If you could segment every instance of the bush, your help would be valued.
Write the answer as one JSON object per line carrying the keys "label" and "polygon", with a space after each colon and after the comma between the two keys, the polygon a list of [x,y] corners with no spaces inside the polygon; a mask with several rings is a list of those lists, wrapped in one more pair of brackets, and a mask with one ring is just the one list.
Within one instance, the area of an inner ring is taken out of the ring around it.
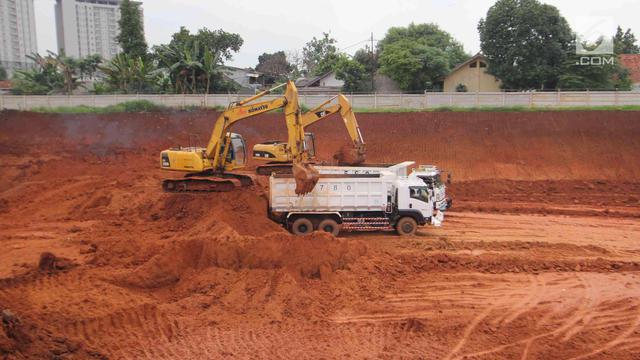
{"label": "bush", "polygon": [[104,107],[95,107],[82,105],[70,107],[61,107],[51,108],[43,107],[32,109],[36,112],[51,113],[104,113],[127,112],[157,112],[169,109],[167,106],[159,105],[147,100],[134,100]]}

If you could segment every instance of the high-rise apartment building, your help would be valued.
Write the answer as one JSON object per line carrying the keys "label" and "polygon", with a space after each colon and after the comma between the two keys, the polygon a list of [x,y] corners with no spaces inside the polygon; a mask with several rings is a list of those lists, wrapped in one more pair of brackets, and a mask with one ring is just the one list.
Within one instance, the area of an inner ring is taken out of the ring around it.
{"label": "high-rise apartment building", "polygon": [[34,5],[34,0],[0,0],[0,65],[4,68],[11,74],[16,70],[28,68],[33,65],[33,61],[25,57],[37,52],[36,30],[35,24]]}
{"label": "high-rise apartment building", "polygon": [[107,60],[112,58],[120,51],[116,38],[119,32],[118,22],[120,18],[119,4],[121,0],[57,0],[55,6],[58,48],[67,55],[78,58],[97,53]]}

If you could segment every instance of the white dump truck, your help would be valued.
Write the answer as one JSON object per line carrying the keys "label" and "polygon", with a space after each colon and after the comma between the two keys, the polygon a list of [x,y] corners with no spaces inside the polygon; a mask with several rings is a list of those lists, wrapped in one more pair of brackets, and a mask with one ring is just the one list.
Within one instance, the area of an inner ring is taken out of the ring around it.
{"label": "white dump truck", "polygon": [[[412,161],[408,161],[394,165],[382,164],[370,164],[363,166],[318,166],[317,168],[321,174],[378,174],[382,171],[390,172],[399,176],[403,176],[421,179],[428,187],[431,195],[435,197],[435,208],[441,211],[446,211],[452,206],[452,200],[446,194],[446,185],[443,181],[440,169],[433,165],[420,165],[413,169],[408,174],[408,169],[416,163]],[[450,181],[450,173],[447,180]]]}
{"label": "white dump truck", "polygon": [[407,162],[389,167],[344,167],[316,166],[321,176],[312,193],[301,196],[295,195],[295,180],[291,175],[281,174],[273,174],[270,178],[269,203],[269,217],[282,225],[294,234],[307,234],[315,230],[330,232],[336,235],[341,231],[378,231],[395,230],[401,235],[413,235],[419,226],[429,225],[440,226],[444,217],[444,211],[438,208],[433,190],[419,177],[407,175],[407,169],[414,162]]}

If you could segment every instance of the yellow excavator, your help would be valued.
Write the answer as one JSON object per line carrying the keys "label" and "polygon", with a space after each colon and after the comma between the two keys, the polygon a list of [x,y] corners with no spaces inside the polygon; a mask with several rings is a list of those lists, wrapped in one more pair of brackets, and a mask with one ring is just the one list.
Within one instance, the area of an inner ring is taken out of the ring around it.
{"label": "yellow excavator", "polygon": [[[229,132],[231,126],[241,120],[278,109],[283,108],[289,134],[289,141],[294,168],[293,169],[297,184],[296,192],[303,194],[312,190],[318,180],[317,173],[307,161],[308,151],[304,142],[304,131],[301,122],[301,112],[299,106],[297,89],[292,81],[287,82],[243,100],[229,104],[228,108],[218,117],[207,147],[181,147],[168,149],[161,152],[161,169],[165,170],[187,172],[183,178],[175,179],[165,179],[162,184],[165,191],[170,192],[217,192],[230,191],[239,187],[253,185],[253,180],[250,175],[231,172],[246,167],[246,142],[240,134]],[[272,100],[259,102],[254,101],[286,85],[286,89],[283,95]]]}
{"label": "yellow excavator", "polygon": [[[347,98],[343,94],[338,94],[312,109],[303,114],[301,118],[302,132],[307,127],[335,113],[340,113],[352,143],[352,148],[348,149],[342,149],[334,157],[339,163],[353,165],[362,163],[365,159],[365,144],[352,108]],[[269,175],[273,172],[286,172],[286,168],[291,168],[291,163],[294,162],[291,143],[275,140],[254,145],[253,150],[253,159],[260,161],[267,161],[268,165],[261,165],[256,168],[256,172],[261,175]],[[315,154],[315,136],[309,132],[303,134],[305,141],[305,145],[309,150],[305,153],[310,157],[305,161],[312,161]],[[333,101],[337,99],[337,103]]]}

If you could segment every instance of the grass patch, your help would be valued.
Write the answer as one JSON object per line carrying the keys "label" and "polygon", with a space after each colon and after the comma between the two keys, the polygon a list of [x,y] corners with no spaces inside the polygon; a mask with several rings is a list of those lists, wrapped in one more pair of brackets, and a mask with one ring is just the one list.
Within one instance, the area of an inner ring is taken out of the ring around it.
{"label": "grass patch", "polygon": [[[579,111],[640,111],[640,105],[625,105],[623,106],[589,106],[547,107],[510,106],[506,107],[496,106],[464,107],[447,106],[425,109],[403,108],[357,108],[353,110],[357,113],[398,113],[421,112],[534,112]],[[65,113],[74,114],[93,113],[97,114],[106,113],[131,112],[151,112],[174,111],[200,111],[205,108],[195,105],[191,105],[183,107],[170,107],[156,104],[147,100],[134,100],[104,107],[85,106],[85,105],[66,107],[68,106],[50,108],[46,107],[33,108],[31,111],[45,113]],[[207,110],[222,111],[226,109],[224,106],[218,105],[206,108]],[[301,103],[300,105],[302,112],[307,112],[311,107]],[[278,109],[273,112],[282,112],[282,109]]]}
{"label": "grass patch", "polygon": [[426,109],[400,108],[357,108],[353,110],[357,113],[393,113],[416,112],[545,112],[568,111],[640,111],[640,105],[625,105],[621,106],[580,106],[558,107],[539,107],[517,106],[502,107],[497,106],[464,107],[444,106]]}
{"label": "grass patch", "polygon": [[158,112],[167,110],[169,108],[165,106],[156,104],[147,100],[134,100],[104,107],[97,107],[81,105],[77,106],[67,106],[50,108],[46,107],[33,108],[31,111],[47,113],[70,113],[74,114],[93,113],[104,113],[127,112]]}

